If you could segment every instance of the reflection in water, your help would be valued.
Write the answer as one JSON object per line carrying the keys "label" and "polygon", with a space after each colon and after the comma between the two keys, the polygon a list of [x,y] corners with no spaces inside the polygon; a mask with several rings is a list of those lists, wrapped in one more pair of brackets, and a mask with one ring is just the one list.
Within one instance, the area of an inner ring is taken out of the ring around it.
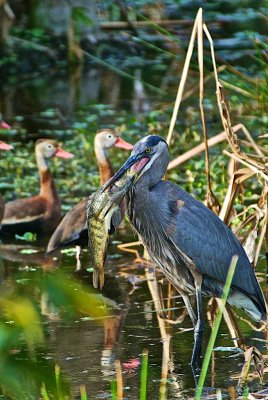
{"label": "reflection in water", "polygon": [[[91,67],[87,69],[83,69],[81,65],[72,69],[70,74],[66,71],[59,71],[52,75],[48,75],[25,81],[23,79],[15,85],[7,88],[0,85],[0,110],[7,120],[12,123],[12,128],[17,129],[25,128],[28,132],[33,133],[40,132],[42,129],[47,128],[48,120],[40,115],[44,110],[49,110],[53,109],[58,110],[59,115],[58,126],[53,123],[53,129],[61,127],[68,128],[76,110],[80,109],[93,103],[110,105],[114,109],[130,109],[134,112],[145,112],[149,111],[149,94],[147,94],[141,79],[141,69],[136,69],[133,76],[134,84],[123,79],[117,74],[104,68],[99,68]],[[23,120],[14,122],[16,116],[23,116]],[[19,101],[22,97],[24,101]],[[155,101],[158,99],[154,96]]]}
{"label": "reflection in water", "polygon": [[[31,245],[7,244],[0,244],[0,257],[5,260],[8,261],[19,263],[21,264],[21,268],[27,268],[27,265],[35,265],[41,267],[45,270],[52,269],[55,265],[55,260],[50,256],[46,256],[43,248]],[[5,263],[7,265],[9,264]]]}
{"label": "reflection in water", "polygon": [[[80,385],[85,384],[88,397],[108,396],[110,392],[110,385],[119,375],[119,359],[122,372],[123,392],[124,398],[138,399],[140,387],[140,363],[143,350],[148,348],[149,356],[148,381],[148,400],[163,399],[180,399],[189,398],[194,392],[194,382],[191,369],[188,363],[192,349],[192,327],[181,298],[177,296],[165,286],[161,275],[160,284],[153,267],[130,263],[130,258],[120,259],[120,263],[111,257],[106,268],[106,283],[102,292],[111,310],[112,316],[100,322],[82,318],[67,323],[60,319],[58,311],[52,303],[47,293],[43,293],[39,299],[41,309],[45,318],[47,328],[49,353],[43,357],[53,357],[61,367],[62,372],[69,377],[74,391],[78,396]],[[237,384],[244,360],[242,354],[234,353],[232,346],[258,346],[262,351],[264,337],[261,331],[252,332],[251,326],[239,321],[239,331],[235,314],[228,309],[224,315],[226,324],[222,324],[221,331],[216,343],[218,351],[214,351],[207,383],[211,388],[220,387],[228,389],[230,394],[233,389],[229,386]],[[27,276],[32,277],[41,266],[46,270],[59,266],[71,274],[75,274],[86,284],[91,286],[92,274],[83,269],[75,273],[76,264],[75,255],[60,252],[57,260],[45,257],[43,247],[1,245],[2,284]],[[208,319],[212,324],[218,305],[214,299],[207,302]],[[81,253],[82,267],[88,265],[88,251]],[[258,385],[258,375],[250,375],[252,389]],[[22,249],[38,251],[31,254],[25,254]],[[210,329],[206,328],[205,339],[209,337]]]}

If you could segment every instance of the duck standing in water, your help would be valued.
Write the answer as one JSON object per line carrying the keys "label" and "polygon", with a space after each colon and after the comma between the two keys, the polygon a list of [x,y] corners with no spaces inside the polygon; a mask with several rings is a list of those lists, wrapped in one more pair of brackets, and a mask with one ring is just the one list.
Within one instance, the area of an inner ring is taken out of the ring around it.
{"label": "duck standing in water", "polygon": [[40,178],[40,191],[38,195],[32,197],[14,200],[6,203],[2,223],[2,233],[18,233],[22,234],[27,231],[36,232],[51,232],[58,225],[61,215],[61,203],[59,198],[57,192],[53,178],[48,166],[48,159],[53,157],[68,158],[72,158],[74,155],[63,150],[55,140],[49,139],[40,139],[36,142],[35,151]]}
{"label": "duck standing in water", "polygon": [[[0,221],[1,223],[4,214],[4,210],[5,206],[4,200],[0,195]],[[5,143],[6,142],[0,141],[0,150],[9,150],[13,149],[13,146]],[[10,128],[6,128],[4,129],[8,129]]]}
{"label": "duck standing in water", "polygon": [[[65,216],[53,234],[49,241],[47,248],[47,254],[55,250],[61,246],[63,246],[78,240],[87,235],[86,206],[88,198],[85,198],[72,208]],[[100,183],[101,185],[113,176],[114,172],[108,155],[108,149],[113,147],[122,148],[128,150],[132,150],[133,146],[125,141],[116,134],[114,130],[110,129],[102,129],[97,132],[94,142],[94,149],[99,168],[100,178]]]}

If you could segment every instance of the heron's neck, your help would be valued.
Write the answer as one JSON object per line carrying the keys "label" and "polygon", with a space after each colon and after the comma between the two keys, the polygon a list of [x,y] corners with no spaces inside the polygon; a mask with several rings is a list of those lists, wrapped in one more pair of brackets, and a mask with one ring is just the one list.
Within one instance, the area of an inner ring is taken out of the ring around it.
{"label": "heron's neck", "polygon": [[100,177],[100,184],[102,185],[115,174],[114,173],[111,163],[109,159],[107,150],[102,147],[98,142],[95,142],[94,147],[95,152],[97,161],[98,162]]}
{"label": "heron's neck", "polygon": [[144,185],[142,180],[139,180],[131,190],[128,195],[127,198],[127,212],[129,216],[131,221],[135,220],[138,217],[142,219],[148,209],[150,205],[149,195],[150,195],[149,191],[150,191],[149,187],[146,185]]}

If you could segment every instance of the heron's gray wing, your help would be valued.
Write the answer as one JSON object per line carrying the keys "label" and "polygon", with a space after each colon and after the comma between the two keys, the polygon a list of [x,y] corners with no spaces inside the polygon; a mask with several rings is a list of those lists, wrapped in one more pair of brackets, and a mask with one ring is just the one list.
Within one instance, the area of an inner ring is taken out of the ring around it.
{"label": "heron's gray wing", "polygon": [[162,226],[166,234],[176,247],[192,259],[201,274],[221,283],[225,283],[230,263],[233,255],[238,255],[239,257],[232,285],[248,295],[259,300],[265,309],[265,306],[262,293],[251,265],[241,244],[228,227],[209,209],[175,184],[167,181],[160,181],[151,191],[151,199]]}

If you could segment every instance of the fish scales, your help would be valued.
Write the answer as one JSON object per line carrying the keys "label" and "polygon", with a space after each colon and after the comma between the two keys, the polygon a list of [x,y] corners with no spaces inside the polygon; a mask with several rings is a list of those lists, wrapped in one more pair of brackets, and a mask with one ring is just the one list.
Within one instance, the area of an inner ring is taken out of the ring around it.
{"label": "fish scales", "polygon": [[90,196],[87,206],[87,221],[88,227],[89,247],[91,248],[93,265],[93,286],[102,288],[104,284],[104,266],[109,238],[111,231],[117,227],[121,218],[120,204],[133,183],[136,173],[135,171],[130,171],[112,186],[107,188],[107,184],[105,184],[98,189],[94,194]]}

